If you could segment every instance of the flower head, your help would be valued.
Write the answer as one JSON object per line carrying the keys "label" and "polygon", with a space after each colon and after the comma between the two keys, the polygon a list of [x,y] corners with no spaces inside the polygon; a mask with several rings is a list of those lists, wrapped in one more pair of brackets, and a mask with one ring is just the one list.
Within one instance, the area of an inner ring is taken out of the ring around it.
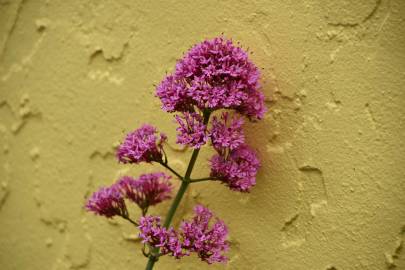
{"label": "flower head", "polygon": [[232,150],[238,147],[244,143],[244,137],[242,125],[243,125],[243,119],[235,115],[231,120],[227,111],[221,114],[221,119],[219,119],[215,116],[213,117],[212,122],[212,128],[210,132],[211,141],[214,147],[217,151],[223,151],[223,149],[228,149]]}
{"label": "flower head", "polygon": [[156,94],[161,100],[163,109],[168,112],[181,111],[187,111],[191,108],[192,104],[192,100],[187,97],[187,86],[184,80],[179,80],[170,74],[169,76],[165,77],[164,79],[156,89]]}
{"label": "flower head", "polygon": [[127,176],[122,177],[116,184],[122,193],[125,198],[127,198],[138,205],[142,209],[144,210],[151,206],[155,205],[167,199],[171,198],[172,185],[169,181],[171,177],[166,175],[163,173],[151,173],[149,174],[143,174],[137,179]]}
{"label": "flower head", "polygon": [[182,59],[178,61],[174,73],[166,77],[156,89],[156,94],[161,100],[163,109],[170,112],[177,111],[189,111],[193,106],[197,106],[200,110],[209,109],[213,110],[218,109],[234,109],[247,116],[251,119],[262,119],[265,110],[263,96],[259,90],[260,86],[259,81],[260,73],[256,66],[249,60],[248,55],[243,49],[234,45],[231,40],[227,40],[222,37],[218,37],[213,39],[204,41],[191,48]]}
{"label": "flower head", "polygon": [[168,254],[177,258],[179,258],[187,254],[183,252],[182,246],[177,234],[177,233],[173,228],[167,229],[161,226],[160,217],[154,216],[146,216],[141,218],[139,224],[140,233],[139,235],[143,243],[148,243],[152,247],[160,249],[162,255]]}
{"label": "flower head", "polygon": [[243,104],[239,107],[239,111],[240,113],[245,115],[249,118],[252,119],[256,118],[258,119],[262,119],[267,110],[265,106],[264,105],[264,96],[262,92],[256,91],[250,95],[249,96]]}
{"label": "flower head", "polygon": [[227,185],[233,190],[244,192],[248,192],[252,186],[256,185],[256,175],[258,170],[260,166],[260,162],[257,157],[254,151],[247,146],[243,145],[238,148],[231,150],[227,156],[219,154],[213,156],[210,161],[211,163],[211,176],[218,178]]}
{"label": "flower head", "polygon": [[104,187],[100,188],[96,193],[95,191],[87,202],[86,206],[85,206],[88,211],[91,211],[98,215],[104,216],[110,218],[117,215],[126,217],[128,214],[124,199],[119,189],[114,185],[110,187]]}
{"label": "flower head", "polygon": [[208,139],[206,132],[206,126],[203,122],[203,118],[199,113],[194,113],[184,112],[181,116],[176,114],[175,118],[179,125],[180,126],[176,129],[178,132],[177,139],[177,143],[190,146],[197,149],[204,145]]}
{"label": "flower head", "polygon": [[166,135],[161,132],[159,137],[158,137],[156,128],[145,123],[142,127],[130,133],[126,136],[125,140],[119,147],[117,151],[117,157],[120,162],[125,163],[137,163],[144,162],[161,161],[163,156],[162,152],[163,144],[167,139]]}
{"label": "flower head", "polygon": [[183,240],[183,248],[192,252],[196,252],[201,259],[201,260],[211,264],[215,262],[226,262],[227,258],[223,253],[229,250],[229,245],[226,239],[228,234],[228,230],[224,222],[218,219],[210,226],[210,222],[213,216],[212,212],[208,209],[200,205],[199,205],[194,208],[195,215],[192,221],[184,221],[181,226],[181,233]]}
{"label": "flower head", "polygon": [[228,230],[223,221],[216,219],[215,222],[211,222],[213,215],[211,211],[200,205],[194,208],[195,216],[191,221],[183,221],[178,232],[172,228],[167,229],[161,226],[161,222],[160,217],[152,216],[146,216],[141,218],[139,223],[140,235],[143,243],[146,243],[152,247],[160,247],[162,255],[168,254],[177,258],[183,257],[194,251],[204,261],[210,264],[217,262],[227,262],[227,259],[223,253],[229,250],[229,245],[227,240]]}

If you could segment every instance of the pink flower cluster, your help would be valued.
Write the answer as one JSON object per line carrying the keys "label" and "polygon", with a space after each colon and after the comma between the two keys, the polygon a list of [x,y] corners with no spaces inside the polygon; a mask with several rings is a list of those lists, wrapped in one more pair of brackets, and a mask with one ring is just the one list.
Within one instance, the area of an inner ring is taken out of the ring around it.
{"label": "pink flower cluster", "polygon": [[233,190],[242,192],[246,192],[250,191],[250,188],[256,184],[256,175],[261,163],[256,156],[255,152],[246,145],[243,145],[230,151],[228,155],[224,155],[218,154],[213,156],[210,161],[211,163],[211,176],[219,179]]}
{"label": "pink flower cluster", "polygon": [[149,207],[157,204],[163,201],[171,198],[172,185],[169,181],[171,177],[166,175],[163,173],[152,173],[148,174],[143,174],[137,179],[127,176],[122,177],[116,184],[124,196],[131,201],[137,204],[141,209],[145,209]]}
{"label": "pink flower cluster", "polygon": [[[211,157],[211,176],[217,178],[229,186],[232,190],[247,191],[255,184],[255,177],[260,164],[254,151],[245,144],[245,138],[243,132],[243,119],[236,114],[244,115],[252,120],[263,118],[266,109],[264,105],[264,95],[259,91],[260,87],[259,80],[260,74],[256,66],[249,60],[248,55],[243,49],[233,44],[231,40],[227,40],[222,37],[218,37],[193,46],[177,63],[174,72],[166,77],[156,89],[156,94],[161,100],[163,109],[169,112],[181,112],[175,116],[178,125],[177,143],[190,146],[196,149],[201,147],[210,139],[218,154]],[[210,127],[203,122],[202,114],[220,109],[231,109],[237,112],[231,117],[228,112],[221,113],[221,118],[214,116]]]}
{"label": "pink flower cluster", "polygon": [[244,144],[245,138],[243,132],[243,119],[234,115],[231,120],[228,112],[223,112],[220,119],[215,116],[213,117],[212,124],[212,128],[210,132],[211,141],[215,149],[222,154],[224,154],[224,151],[227,149],[233,150]]}
{"label": "pink flower cluster", "polygon": [[[258,68],[249,60],[247,52],[221,36],[195,45],[177,63],[174,71],[163,79],[156,89],[156,96],[160,98],[163,110],[176,113],[174,117],[177,124],[177,143],[199,149],[209,141],[216,152],[209,161],[211,166],[210,177],[198,179],[190,179],[190,175],[199,150],[194,152],[185,177],[170,167],[163,145],[168,141],[166,135],[157,131],[153,126],[146,124],[128,134],[117,150],[116,155],[119,162],[132,164],[158,162],[173,173],[183,182],[182,187],[194,182],[213,179],[220,181],[234,191],[247,192],[256,184],[256,177],[260,164],[255,151],[246,144],[243,129],[244,117],[253,120],[263,119],[265,111],[264,96],[260,89]],[[142,216],[139,221],[140,236],[144,244],[148,244],[150,253],[146,254],[151,262],[161,255],[170,255],[178,259],[193,253],[209,264],[228,261],[225,255],[229,248],[227,227],[222,220],[215,218],[210,210],[200,205],[194,208],[195,215],[191,220],[183,221],[178,229],[163,227],[159,216],[145,216],[149,207],[171,198],[172,185],[169,181],[170,177],[162,173],[142,174],[137,180],[128,176],[124,176],[111,186],[101,188],[91,196],[86,205],[87,210],[106,217],[121,216],[136,224],[128,215],[126,200],[136,204],[142,209]],[[167,221],[171,221],[174,213],[170,211]],[[178,206],[180,199],[173,202],[174,209]],[[160,254],[152,254],[158,250]],[[209,117],[213,116],[210,123]]]}
{"label": "pink flower cluster", "polygon": [[156,89],[156,95],[162,100],[162,108],[168,112],[193,110],[194,105],[201,110],[233,109],[250,118],[254,118],[261,119],[266,111],[264,104],[264,96],[258,89],[260,88],[259,79],[260,74],[258,69],[248,58],[248,54],[241,48],[234,45],[231,40],[227,40],[222,37],[218,37],[211,40],[207,40],[194,46],[177,64],[174,73],[166,77]]}
{"label": "pink flower cluster", "polygon": [[128,176],[124,176],[115,183],[109,187],[101,187],[98,191],[93,193],[86,205],[87,210],[91,211],[99,215],[105,216],[109,218],[116,216],[128,217],[128,213],[124,198],[136,203],[144,212],[149,207],[171,198],[172,185],[169,181],[170,177],[162,173],[152,173],[150,174],[143,174],[137,179]]}
{"label": "pink flower cluster", "polygon": [[161,226],[159,217],[150,216],[142,217],[140,221],[140,236],[143,240],[143,243],[147,243],[152,247],[160,247],[162,255],[168,254],[177,258],[190,255],[192,252],[196,253],[201,260],[211,264],[217,262],[227,262],[227,257],[223,254],[229,250],[229,244],[227,240],[228,230],[224,222],[216,218],[215,222],[211,222],[213,215],[210,210],[198,204],[194,209],[195,215],[191,221],[183,221],[178,232],[172,228],[168,229]]}
{"label": "pink flower cluster", "polygon": [[183,240],[183,248],[192,252],[196,252],[203,262],[204,261],[210,264],[217,262],[226,262],[228,258],[223,255],[223,253],[228,251],[229,247],[229,244],[227,240],[228,231],[227,227],[223,221],[218,219],[210,226],[210,222],[214,214],[208,209],[198,204],[194,209],[195,215],[191,221],[184,221],[181,225],[181,233]]}
{"label": "pink flower cluster", "polygon": [[178,133],[177,139],[177,143],[190,146],[194,148],[199,148],[205,144],[208,138],[206,131],[206,126],[203,122],[203,118],[199,113],[194,113],[184,112],[181,116],[176,114],[175,118],[179,125],[177,129]]}
{"label": "pink flower cluster", "polygon": [[91,211],[98,215],[104,216],[110,218],[117,215],[126,217],[128,214],[123,195],[120,191],[117,186],[114,185],[110,187],[104,187],[100,188],[97,192],[94,192],[87,202],[86,206],[85,206],[88,211]]}
{"label": "pink flower cluster", "polygon": [[182,258],[185,254],[183,251],[182,245],[179,239],[177,232],[173,228],[167,229],[161,226],[161,218],[156,216],[145,216],[140,218],[139,226],[140,232],[139,236],[143,239],[142,242],[146,243],[152,247],[156,247],[160,248],[160,254],[164,255],[168,254],[177,258]]}
{"label": "pink flower cluster", "polygon": [[145,124],[142,127],[132,132],[127,135],[124,141],[119,147],[117,151],[117,157],[120,162],[125,163],[137,163],[144,162],[161,161],[163,154],[162,152],[163,144],[167,139],[166,134],[160,133],[159,138],[157,135],[157,129],[151,125]]}

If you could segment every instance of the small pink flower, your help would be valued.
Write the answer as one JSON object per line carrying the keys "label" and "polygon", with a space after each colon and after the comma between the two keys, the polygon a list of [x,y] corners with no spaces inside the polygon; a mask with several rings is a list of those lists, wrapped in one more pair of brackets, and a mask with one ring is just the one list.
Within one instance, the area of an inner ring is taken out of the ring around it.
{"label": "small pink flower", "polygon": [[163,201],[171,198],[172,184],[168,181],[171,177],[166,175],[163,173],[151,173],[149,174],[143,174],[137,179],[127,176],[122,177],[116,184],[119,189],[122,193],[124,197],[137,204],[141,209],[145,210],[149,207],[157,204]]}
{"label": "small pink flower", "polygon": [[213,117],[212,122],[212,127],[210,133],[211,140],[214,147],[217,151],[222,152],[226,149],[232,150],[238,147],[244,143],[243,124],[243,119],[235,115],[230,119],[228,112],[223,112],[220,119],[215,116]]}
{"label": "small pink flower", "polygon": [[162,107],[165,111],[169,112],[182,111],[189,111],[192,106],[192,100],[187,97],[187,86],[184,80],[177,80],[174,76],[170,75],[166,77],[156,89],[156,94],[161,100],[163,105]]}
{"label": "small pink flower", "polygon": [[93,212],[98,215],[104,216],[110,218],[117,215],[126,217],[128,214],[124,199],[120,191],[117,187],[113,185],[114,186],[108,187],[104,187],[100,188],[96,193],[95,191],[87,202],[86,206],[85,206],[87,210]]}
{"label": "small pink flower", "polygon": [[140,233],[139,235],[142,239],[142,243],[146,243],[152,247],[159,248],[162,255],[168,254],[177,258],[179,258],[188,254],[184,253],[179,239],[177,233],[173,228],[167,229],[161,226],[161,221],[160,217],[154,216],[146,216],[141,218],[139,224]]}
{"label": "small pink flower", "polygon": [[184,112],[182,115],[175,115],[175,118],[179,126],[176,130],[178,131],[177,139],[177,143],[184,145],[187,145],[196,149],[197,149],[204,145],[208,139],[206,132],[206,126],[203,122],[203,117],[197,113]]}
{"label": "small pink flower", "polygon": [[178,232],[172,228],[168,229],[161,226],[160,217],[154,216],[141,217],[139,226],[142,243],[146,243],[152,247],[160,247],[162,255],[168,254],[177,258],[190,255],[193,251],[199,256],[201,260],[211,264],[217,262],[226,262],[228,258],[223,254],[229,250],[229,244],[227,240],[228,230],[223,221],[216,219],[214,223],[210,225],[213,215],[210,210],[200,205],[194,208],[195,215],[191,221],[183,221]]}
{"label": "small pink flower", "polygon": [[181,111],[192,111],[194,105],[202,111],[206,109],[214,110],[219,109],[233,109],[252,119],[261,119],[265,111],[263,94],[259,91],[260,87],[259,80],[260,74],[258,68],[249,60],[248,55],[243,49],[233,44],[231,40],[227,40],[222,37],[218,37],[213,39],[204,41],[196,45],[189,50],[182,59],[177,62],[174,73],[165,77],[156,90],[156,94],[161,100],[163,109],[168,112]]}
{"label": "small pink flower", "polygon": [[231,150],[228,155],[224,155],[218,154],[213,156],[210,161],[211,163],[211,176],[219,179],[233,190],[243,192],[249,192],[251,187],[256,184],[256,175],[258,170],[260,166],[260,162],[257,157],[254,151],[247,146],[243,145],[238,148]]}
{"label": "small pink flower", "polygon": [[184,221],[181,226],[180,233],[183,239],[183,248],[191,252],[196,252],[200,259],[210,264],[217,262],[225,262],[229,259],[222,253],[228,252],[229,247],[228,241],[226,239],[228,235],[228,231],[227,227],[223,221],[218,219],[211,225],[209,224],[214,214],[208,209],[201,205],[197,205],[194,209],[195,215],[191,221]]}
{"label": "small pink flower", "polygon": [[155,161],[158,162],[162,160],[163,152],[163,144],[167,139],[166,135],[161,132],[158,138],[156,128],[145,123],[142,127],[132,132],[127,135],[124,141],[118,148],[117,153],[117,157],[120,162],[125,163],[130,163],[151,162]]}

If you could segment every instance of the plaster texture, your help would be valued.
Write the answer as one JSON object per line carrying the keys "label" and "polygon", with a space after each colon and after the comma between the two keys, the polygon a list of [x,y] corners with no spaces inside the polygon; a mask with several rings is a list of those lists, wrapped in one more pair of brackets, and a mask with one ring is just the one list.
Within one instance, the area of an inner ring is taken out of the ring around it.
{"label": "plaster texture", "polygon": [[[193,44],[224,33],[252,51],[252,59],[262,70],[262,83],[269,111],[262,122],[247,125],[247,141],[258,150],[263,165],[258,176],[257,185],[249,195],[236,193],[217,183],[202,183],[191,186],[176,216],[175,225],[190,214],[195,203],[204,203],[229,224],[231,239],[229,264],[209,266],[192,257],[177,262],[171,258],[162,258],[154,269],[345,270],[372,269],[405,269],[405,87],[405,2],[400,0],[323,1],[319,0],[278,1],[172,1],[74,0],[70,1],[0,0],[0,268],[4,270],[121,269],[144,269],[146,261],[141,254],[137,231],[122,220],[108,221],[85,212],[83,206],[86,197],[100,186],[110,184],[120,175],[162,170],[151,165],[125,166],[117,164],[113,149],[127,132],[146,122],[154,124],[169,135],[171,160],[177,169],[184,171],[191,152],[175,145],[175,127],[172,116],[160,110],[160,102],[154,95],[154,87],[174,65],[176,60]],[[206,176],[210,151],[203,150],[194,177]],[[152,210],[154,214],[164,215],[169,204],[165,203]]]}

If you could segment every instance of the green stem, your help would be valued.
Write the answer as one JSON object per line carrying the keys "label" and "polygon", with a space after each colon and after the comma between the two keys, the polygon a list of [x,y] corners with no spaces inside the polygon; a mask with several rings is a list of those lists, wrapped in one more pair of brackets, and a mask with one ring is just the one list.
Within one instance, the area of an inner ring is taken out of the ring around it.
{"label": "green stem", "polygon": [[139,224],[127,216],[120,216],[131,223],[137,227],[139,226]]}
{"label": "green stem", "polygon": [[150,255],[148,261],[146,268],[146,270],[152,270],[154,265],[157,260],[157,258],[156,258],[152,255]]}
{"label": "green stem", "polygon": [[170,171],[179,178],[179,180],[183,181],[183,177],[177,172],[167,164],[163,162],[159,162],[161,165]]}
{"label": "green stem", "polygon": [[199,149],[195,149],[190,160],[184,179],[172,204],[167,215],[165,220],[164,227],[167,228],[169,227],[171,223],[175,213],[179,205],[190,182],[190,176],[195,163],[199,153]]}
{"label": "green stem", "polygon": [[[166,216],[164,227],[168,229],[181,201],[191,181],[190,177],[192,172],[199,153],[200,149],[194,149],[186,171],[185,176],[180,179],[182,179],[182,183],[170,208]],[[158,260],[159,248],[153,248],[149,257],[148,264],[147,262],[146,270],[152,270],[156,261]],[[204,114],[204,123],[206,126],[209,120],[210,112],[205,110]],[[164,164],[160,163],[164,166]]]}
{"label": "green stem", "polygon": [[[175,198],[172,203],[170,208],[166,216],[164,227],[167,228],[169,227],[171,223],[175,213],[185,193],[190,182],[189,178],[196,160],[199,152],[199,149],[195,149],[193,152],[187,171],[183,181],[177,193]],[[154,265],[157,260],[157,259],[156,255],[159,254],[159,248],[153,248],[149,257],[148,263],[146,267],[146,270],[152,270]]]}
{"label": "green stem", "polygon": [[211,177],[204,177],[206,178],[192,179],[188,182],[193,183],[197,182],[210,181],[217,181],[218,179]]}

